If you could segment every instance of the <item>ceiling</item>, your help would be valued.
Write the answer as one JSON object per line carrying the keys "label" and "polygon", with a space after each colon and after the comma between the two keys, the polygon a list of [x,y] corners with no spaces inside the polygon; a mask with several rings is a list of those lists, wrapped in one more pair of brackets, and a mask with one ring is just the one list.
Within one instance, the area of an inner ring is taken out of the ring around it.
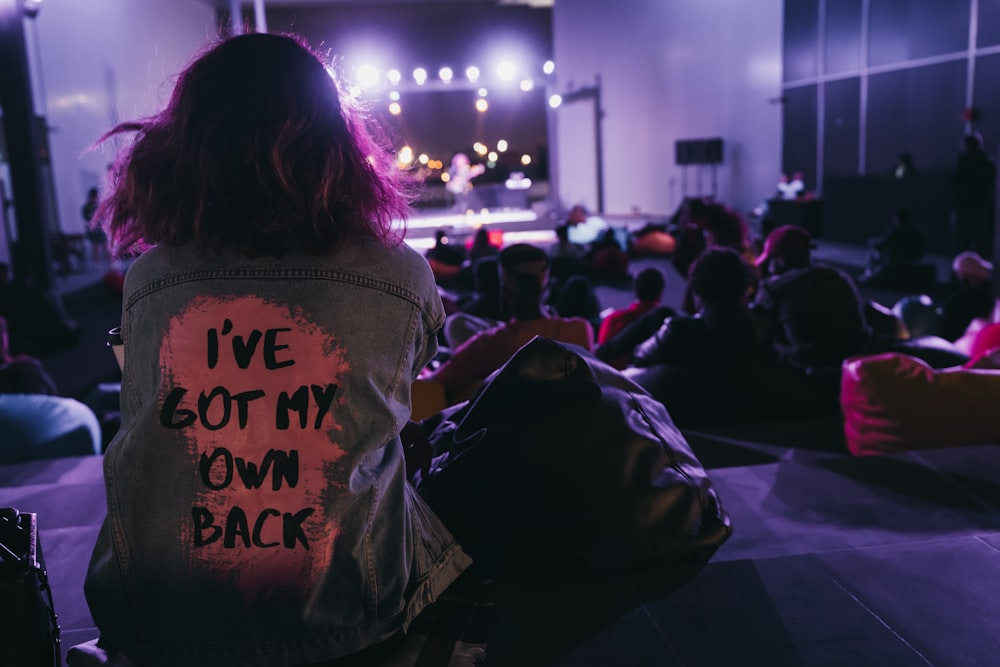
{"label": "ceiling", "polygon": [[[515,5],[521,5],[539,8],[551,8],[556,0],[263,0],[265,6],[278,6],[286,8],[299,6],[348,5],[369,6],[373,4],[398,5],[445,4],[462,5],[492,5],[496,6]],[[231,0],[201,0],[206,4],[219,8],[229,8]],[[254,0],[238,0],[240,4],[245,6],[254,4]]]}

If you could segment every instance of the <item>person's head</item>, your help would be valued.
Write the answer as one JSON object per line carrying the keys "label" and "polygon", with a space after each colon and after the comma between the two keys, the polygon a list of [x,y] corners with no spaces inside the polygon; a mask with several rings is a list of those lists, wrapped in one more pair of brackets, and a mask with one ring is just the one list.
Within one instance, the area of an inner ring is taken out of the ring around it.
{"label": "person's head", "polygon": [[692,266],[690,279],[692,292],[699,301],[704,309],[732,307],[744,304],[749,293],[753,278],[752,269],[738,252],[730,248],[710,248],[701,254]]}
{"label": "person's head", "polygon": [[489,232],[485,227],[481,227],[474,233],[473,243],[473,247],[479,250],[486,250],[491,246],[489,238]]}
{"label": "person's head", "polygon": [[392,221],[405,217],[410,199],[396,174],[390,152],[375,140],[368,119],[339,88],[327,66],[295,36],[250,33],[226,39],[208,48],[181,73],[166,108],[147,119],[120,124],[101,139],[135,131],[134,143],[121,154],[112,173],[113,185],[95,216],[107,226],[116,247],[122,254],[160,243],[171,245],[193,242],[205,249],[240,248],[250,253],[280,254],[291,249],[323,255],[345,241],[367,238],[394,245],[401,238]]}
{"label": "person's head", "polygon": [[661,271],[653,267],[649,267],[640,271],[636,276],[634,280],[634,289],[637,300],[647,302],[657,301],[661,298],[665,285],[665,280]]}
{"label": "person's head", "polygon": [[99,190],[95,187],[91,187],[87,192],[87,197],[88,201],[97,201],[99,197]]}
{"label": "person's head", "polygon": [[727,247],[742,251],[750,244],[750,237],[748,225],[740,215],[728,207],[721,204],[712,204],[707,207],[705,222],[705,236],[706,244],[710,247]]}
{"label": "person's head", "polygon": [[567,279],[560,289],[554,304],[556,311],[563,317],[580,317],[592,320],[600,315],[600,303],[595,291],[593,283],[586,277],[581,275],[574,275]]}
{"label": "person's head", "polygon": [[518,319],[536,319],[542,316],[541,310],[542,296],[548,282],[549,270],[549,258],[545,251],[529,244],[519,243],[504,248],[499,254],[500,280],[503,298],[513,318]]}
{"label": "person's head", "polygon": [[435,230],[435,241],[436,245],[445,245],[449,243],[449,239],[446,231],[442,229]]}
{"label": "person's head", "polygon": [[566,221],[567,225],[573,225],[585,222],[587,218],[587,212],[584,206],[580,205],[573,206],[567,215]]}
{"label": "person's head", "polygon": [[953,258],[952,269],[958,279],[967,285],[976,286],[982,285],[992,280],[993,264],[987,261],[974,251],[964,251]]}
{"label": "person's head", "polygon": [[963,137],[963,147],[966,152],[973,152],[982,150],[984,144],[982,136],[977,132],[971,132]]}
{"label": "person's head", "polygon": [[810,234],[803,228],[792,225],[786,225],[775,228],[770,232],[765,240],[762,252],[757,258],[756,263],[763,275],[779,274],[789,269],[802,268],[810,265],[811,259],[812,240]]}
{"label": "person's head", "polygon": [[555,233],[558,241],[563,242],[569,242],[569,226],[566,224],[560,224],[555,227]]}

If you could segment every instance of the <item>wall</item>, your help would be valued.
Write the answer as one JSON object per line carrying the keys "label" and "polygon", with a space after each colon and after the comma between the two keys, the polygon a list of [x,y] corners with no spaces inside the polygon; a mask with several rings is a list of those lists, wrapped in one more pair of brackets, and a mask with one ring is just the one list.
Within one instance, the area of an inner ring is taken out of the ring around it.
{"label": "wall", "polygon": [[[818,183],[826,202],[826,237],[855,243],[880,233],[887,227],[894,208],[910,208],[915,225],[924,233],[930,248],[942,253],[955,250],[949,247],[950,175],[954,167],[962,135],[973,128],[982,134],[992,154],[1000,141],[1000,90],[995,83],[1000,72],[1000,0],[785,0],[783,89],[786,101],[783,138],[785,170],[803,170],[808,183]],[[891,177],[900,152],[911,153],[919,174],[914,184],[904,187]],[[973,123],[966,112],[973,109],[979,114]]]}
{"label": "wall", "polygon": [[35,98],[37,110],[48,116],[52,169],[59,225],[67,233],[81,233],[85,227],[80,212],[88,187],[103,185],[107,165],[113,157],[110,144],[101,150],[86,152],[96,139],[118,121],[133,119],[156,111],[170,95],[172,78],[215,31],[214,11],[200,0],[48,0],[27,30],[33,72],[37,84]]}
{"label": "wall", "polygon": [[[690,195],[711,193],[711,173],[707,167],[679,167],[674,164],[674,142],[679,139],[721,137],[724,141],[724,162],[717,170],[716,197],[742,211],[750,210],[774,190],[780,168],[781,136],[781,108],[776,99],[781,95],[782,0],[704,0],[697,2],[666,2],[659,0],[557,0],[553,12],[554,47],[558,93],[593,85],[600,75],[602,95],[605,198],[605,210],[610,213],[672,213],[686,192]],[[595,143],[592,107],[586,100],[565,105],[554,113],[555,137],[554,157],[562,205],[582,203],[594,209],[597,199],[593,152]]]}

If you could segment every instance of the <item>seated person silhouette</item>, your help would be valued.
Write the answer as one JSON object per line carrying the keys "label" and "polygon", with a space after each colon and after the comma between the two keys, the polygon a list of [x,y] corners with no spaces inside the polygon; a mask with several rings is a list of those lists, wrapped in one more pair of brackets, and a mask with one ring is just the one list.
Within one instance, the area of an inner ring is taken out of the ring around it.
{"label": "seated person silhouette", "polygon": [[662,364],[678,367],[726,367],[743,364],[769,356],[768,334],[750,309],[747,302],[753,278],[753,269],[737,251],[731,248],[709,248],[691,266],[691,285],[698,311],[695,315],[667,317],[655,334],[635,348],[632,361],[635,367],[645,367]]}
{"label": "seated person silhouette", "polygon": [[536,336],[541,336],[562,342],[578,345],[588,350],[592,350],[594,337],[591,325],[583,318],[564,318],[550,315],[543,307],[543,296],[548,280],[549,258],[545,251],[528,244],[513,244],[500,253],[500,276],[502,297],[510,314],[509,321],[477,333],[456,349],[453,355],[432,374],[430,378],[443,384],[450,404],[466,399],[484,378],[500,367],[521,347]]}
{"label": "seated person silhouette", "polygon": [[924,261],[924,240],[922,234],[914,227],[908,210],[900,209],[894,215],[889,229],[882,235],[869,240],[868,267],[858,281],[868,286],[902,289],[911,288],[921,289],[933,284],[935,277],[933,265]]}
{"label": "seated person silhouette", "polygon": [[0,393],[58,395],[56,384],[44,367],[41,361],[32,356],[24,354],[12,355],[10,351],[7,323],[6,319],[0,316]]}
{"label": "seated person silhouette", "polygon": [[757,264],[765,278],[759,284],[754,306],[759,315],[768,319],[774,335],[773,343],[780,361],[804,369],[839,369],[844,358],[867,351],[872,338],[872,331],[866,319],[864,302],[851,278],[839,269],[812,262],[811,252],[812,238],[804,228],[788,225],[771,230]]}
{"label": "seated person silhouette", "polygon": [[[598,345],[594,354],[617,369],[623,369],[630,363],[634,347],[653,334],[665,318],[676,315],[676,311],[669,307],[659,305],[665,285],[665,280],[661,271],[654,267],[646,267],[635,276],[633,286],[636,299],[626,308],[615,310],[602,320],[597,338]],[[624,331],[649,313],[654,313],[650,326],[644,330],[644,335],[634,328],[635,333],[630,336]]]}

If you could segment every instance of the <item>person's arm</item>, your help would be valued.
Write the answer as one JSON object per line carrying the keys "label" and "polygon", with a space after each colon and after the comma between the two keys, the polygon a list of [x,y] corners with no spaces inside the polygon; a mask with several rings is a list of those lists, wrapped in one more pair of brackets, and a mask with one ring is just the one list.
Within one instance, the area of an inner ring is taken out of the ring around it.
{"label": "person's arm", "polygon": [[649,311],[619,331],[616,335],[606,342],[597,346],[594,352],[596,357],[603,361],[607,361],[624,357],[631,357],[635,347],[654,334],[667,317],[675,316],[676,312],[668,306],[660,306]]}
{"label": "person's arm", "polygon": [[632,362],[635,367],[645,367],[657,364],[674,362],[681,352],[678,347],[676,327],[678,318],[667,318],[653,336],[638,345],[634,350]]}

